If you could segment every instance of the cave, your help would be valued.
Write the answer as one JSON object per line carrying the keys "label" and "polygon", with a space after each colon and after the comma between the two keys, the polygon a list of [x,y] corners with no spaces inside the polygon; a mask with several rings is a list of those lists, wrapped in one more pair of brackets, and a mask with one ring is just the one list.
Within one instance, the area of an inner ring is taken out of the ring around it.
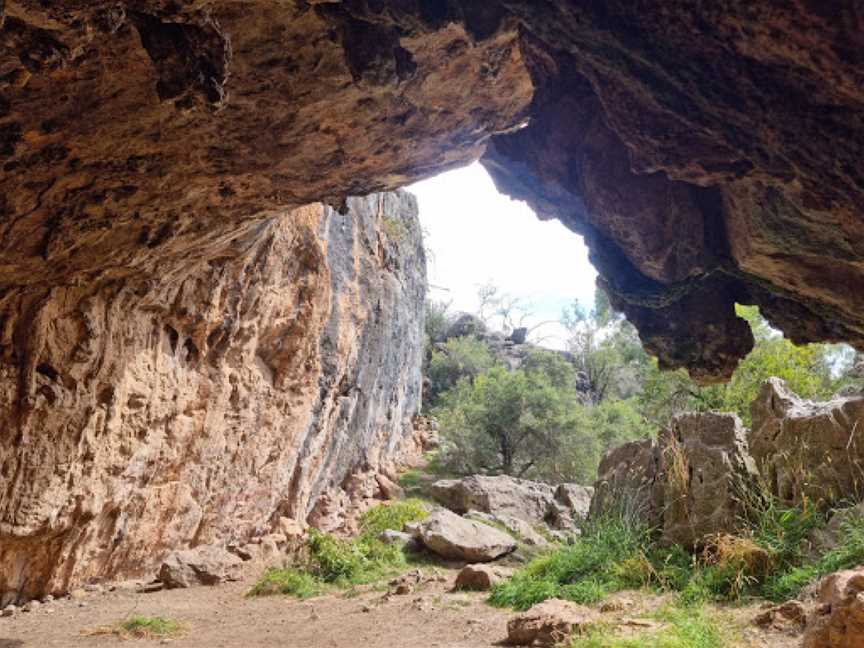
{"label": "cave", "polygon": [[[0,0],[0,593],[4,602],[68,589],[76,583],[143,573],[168,549],[263,533],[284,517],[327,527],[372,480],[413,451],[409,421],[420,401],[418,331],[425,283],[414,201],[400,187],[479,159],[501,191],[584,236],[602,287],[665,369],[685,368],[701,383],[726,380],[754,342],[734,304],[754,305],[793,342],[846,342],[864,351],[864,167],[864,12],[855,0],[697,3],[539,0],[328,0],[159,0],[89,1]],[[383,219],[396,219],[407,237],[389,235]]]}

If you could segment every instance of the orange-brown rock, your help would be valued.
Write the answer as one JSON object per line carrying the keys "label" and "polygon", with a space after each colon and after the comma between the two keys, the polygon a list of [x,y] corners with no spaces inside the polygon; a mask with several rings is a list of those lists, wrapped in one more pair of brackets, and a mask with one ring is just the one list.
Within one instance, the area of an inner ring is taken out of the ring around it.
{"label": "orange-brown rock", "polygon": [[[155,279],[61,286],[36,294],[23,289],[8,292],[2,306],[6,346],[36,365],[2,363],[0,451],[0,595],[6,600],[63,591],[89,579],[148,575],[170,549],[247,540],[284,527],[284,517],[304,521],[324,499],[336,500],[359,474],[389,473],[403,454],[414,453],[411,420],[418,410],[425,266],[414,197],[399,192],[349,200],[346,215],[316,204],[264,222],[234,239],[224,255],[173,281]],[[331,515],[331,529],[362,504],[349,499]],[[400,225],[398,241],[387,237],[381,219]]]}
{"label": "orange-brown rock", "polygon": [[821,583],[818,601],[819,606],[810,617],[803,641],[803,648],[857,648],[864,645],[864,569],[860,569],[837,572],[826,577]]}
{"label": "orange-brown rock", "polygon": [[[753,344],[747,325],[734,314],[734,303],[754,304],[794,341],[845,340],[864,349],[864,171],[864,16],[855,0],[703,3],[531,0],[330,0],[2,0],[0,9],[0,584],[25,592],[115,572],[181,541],[210,542],[212,525],[246,529],[259,524],[265,501],[288,492],[281,515],[338,524],[339,510],[367,500],[381,462],[398,453],[385,429],[375,443],[357,442],[342,422],[369,414],[378,392],[355,392],[369,340],[358,332],[379,312],[379,301],[358,288],[351,298],[325,294],[335,268],[349,269],[371,254],[359,234],[352,245],[332,250],[310,204],[324,202],[345,212],[345,197],[395,188],[481,156],[501,188],[584,235],[613,304],[628,315],[663,368],[686,367],[702,382],[726,378]],[[246,476],[292,462],[302,467],[266,490],[222,471],[227,459],[241,462]],[[345,490],[326,487],[353,460],[359,476]],[[323,416],[333,432],[306,435],[304,421]],[[235,435],[213,445],[202,431],[229,429]],[[161,488],[139,499],[155,473]],[[393,257],[380,253],[377,268],[392,269]],[[321,350],[322,331],[331,331],[333,346]],[[108,498],[124,479],[133,486]]]}

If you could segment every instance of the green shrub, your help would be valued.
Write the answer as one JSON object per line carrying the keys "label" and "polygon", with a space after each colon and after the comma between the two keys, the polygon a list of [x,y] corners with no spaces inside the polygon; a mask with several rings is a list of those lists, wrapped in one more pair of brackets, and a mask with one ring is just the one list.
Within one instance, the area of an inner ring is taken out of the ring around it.
{"label": "green shrub", "polygon": [[401,531],[406,523],[424,520],[429,515],[425,505],[420,499],[411,498],[393,503],[375,506],[364,513],[360,521],[361,537],[375,538],[386,530],[392,530]]}
{"label": "green shrub", "polygon": [[467,336],[448,339],[441,350],[433,349],[426,373],[428,388],[424,396],[430,408],[438,404],[442,394],[456,385],[460,379],[466,378],[472,380],[477,376],[496,365],[495,361],[486,344],[472,336]]}
{"label": "green shrub", "polygon": [[318,595],[321,590],[320,585],[312,575],[292,568],[284,569],[271,568],[266,571],[262,577],[258,580],[249,593],[250,596],[260,596],[278,594],[292,595],[302,599],[308,598]]}

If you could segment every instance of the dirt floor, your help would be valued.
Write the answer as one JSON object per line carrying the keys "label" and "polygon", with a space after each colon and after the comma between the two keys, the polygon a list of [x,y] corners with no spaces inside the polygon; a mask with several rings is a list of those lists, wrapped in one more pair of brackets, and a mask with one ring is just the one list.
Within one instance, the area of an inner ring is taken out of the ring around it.
{"label": "dirt floor", "polygon": [[[304,601],[282,596],[246,598],[251,581],[217,586],[143,593],[121,588],[104,592],[89,592],[80,599],[63,599],[39,606],[34,612],[19,612],[10,618],[0,618],[0,648],[86,647],[170,645],[179,648],[481,648],[502,645],[511,611],[495,609],[485,603],[486,593],[451,592],[457,571],[453,566],[424,570],[425,581],[410,594],[398,595],[372,589],[350,595],[340,592]],[[612,598],[618,603],[604,605],[607,622],[641,632],[647,628],[639,618],[664,603],[664,598],[640,592],[624,592]],[[184,635],[169,639],[130,639],[111,634],[100,634],[135,615],[169,617],[185,625]],[[751,628],[750,621],[759,608],[754,606],[728,611],[729,620],[738,627],[736,648],[791,648],[797,641],[782,635],[766,635]]]}

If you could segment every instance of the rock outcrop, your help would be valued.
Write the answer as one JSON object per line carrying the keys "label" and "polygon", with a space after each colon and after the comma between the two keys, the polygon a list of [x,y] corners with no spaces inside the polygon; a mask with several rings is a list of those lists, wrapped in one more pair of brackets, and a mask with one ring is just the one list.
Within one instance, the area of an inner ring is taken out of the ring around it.
{"label": "rock outcrop", "polygon": [[651,526],[661,528],[664,541],[688,547],[697,546],[710,535],[732,532],[738,526],[743,508],[742,496],[754,482],[757,475],[755,464],[748,450],[745,429],[736,415],[709,412],[684,414],[674,417],[669,427],[661,432],[656,441],[651,439],[628,443],[607,452],[601,462],[591,509],[592,515],[600,515],[607,511],[624,512],[638,516]]}
{"label": "rock outcrop", "polygon": [[789,504],[797,504],[805,500],[822,507],[853,497],[859,499],[864,495],[864,396],[839,397],[826,402],[815,402],[802,399],[790,391],[781,379],[772,378],[764,383],[757,398],[751,406],[753,426],[749,436],[749,446],[762,474],[776,496]]}
{"label": "rock outcrop", "polygon": [[183,273],[168,265],[162,278],[133,279],[118,270],[116,278],[73,283],[40,291],[18,288],[4,293],[0,390],[0,593],[5,600],[61,592],[90,579],[149,575],[168,551],[193,546],[245,541],[278,528],[286,518],[333,528],[381,491],[379,472],[392,474],[397,462],[417,451],[411,420],[419,406],[425,264],[414,198],[402,192],[348,200],[345,214],[317,204],[265,220],[226,242],[224,254]]}
{"label": "rock outcrop", "polygon": [[856,648],[864,644],[864,569],[839,571],[826,577],[821,583],[816,610],[810,616],[802,644],[803,648]]}

